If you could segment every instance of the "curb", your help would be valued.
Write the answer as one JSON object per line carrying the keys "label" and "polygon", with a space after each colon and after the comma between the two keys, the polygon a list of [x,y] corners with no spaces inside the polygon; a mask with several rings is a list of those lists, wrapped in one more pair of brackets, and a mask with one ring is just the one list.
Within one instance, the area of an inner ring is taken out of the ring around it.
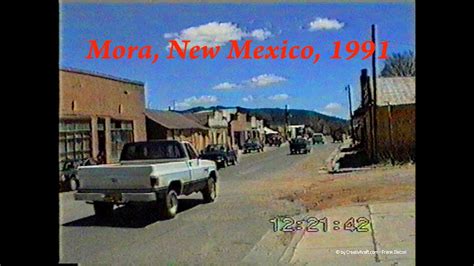
{"label": "curb", "polygon": [[[295,251],[298,244],[303,237],[304,233],[303,231],[296,231],[293,235],[291,239],[289,244],[285,247],[281,248],[281,252],[274,248],[268,251],[268,247],[269,243],[274,243],[276,237],[276,233],[270,230],[265,233],[257,243],[253,246],[251,250],[240,262],[246,265],[288,265],[293,257]],[[301,214],[294,216],[290,216],[296,219],[301,220],[310,214],[306,213],[305,214]],[[279,232],[283,234],[287,234],[289,233]]]}
{"label": "curb", "polygon": [[337,158],[339,154],[341,145],[340,147],[339,145],[330,155],[326,161],[326,165],[328,173],[332,173],[337,172],[338,169],[339,171],[339,166],[337,163],[337,162],[339,158]]}

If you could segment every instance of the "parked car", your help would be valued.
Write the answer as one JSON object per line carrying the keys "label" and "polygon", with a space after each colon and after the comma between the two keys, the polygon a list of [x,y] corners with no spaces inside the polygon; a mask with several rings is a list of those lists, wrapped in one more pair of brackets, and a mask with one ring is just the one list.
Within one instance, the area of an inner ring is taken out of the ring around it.
{"label": "parked car", "polygon": [[290,143],[290,152],[291,154],[302,153],[310,153],[311,151],[311,143],[308,139],[301,137],[300,138],[296,138],[291,140]]}
{"label": "parked car", "polygon": [[282,139],[280,135],[275,134],[270,136],[269,136],[267,140],[268,145],[271,146],[276,146],[280,147],[282,143]]}
{"label": "parked car", "polygon": [[78,167],[88,165],[93,165],[96,163],[90,158],[85,159],[79,159],[71,160],[73,159],[66,160],[61,163],[61,167],[59,173],[59,179],[60,191],[76,191],[79,186],[79,182],[77,177]]}
{"label": "parked car", "polygon": [[321,133],[314,133],[312,137],[313,143],[314,144],[325,144],[326,142],[325,136]]}
{"label": "parked car", "polygon": [[243,146],[243,153],[248,153],[253,151],[262,152],[264,151],[264,147],[263,146],[258,139],[251,139],[253,140],[248,140]]}
{"label": "parked car", "polygon": [[217,165],[218,168],[223,168],[231,164],[235,166],[238,162],[237,156],[236,152],[227,145],[217,144],[211,144],[206,147],[202,153],[200,157],[200,158],[214,161]]}
{"label": "parked car", "polygon": [[214,161],[199,159],[196,150],[189,142],[182,142],[174,140],[158,140],[156,141],[126,143],[122,150],[119,163],[110,165],[84,166],[79,167],[78,174],[81,185],[75,195],[75,200],[92,202],[96,216],[98,219],[113,217],[113,205],[122,205],[130,203],[141,204],[150,204],[155,206],[161,218],[172,218],[178,213],[178,195],[188,195],[195,192],[202,192],[204,202],[213,202],[217,196],[216,183],[218,179],[217,167]]}
{"label": "parked car", "polygon": [[333,143],[340,142],[342,143],[343,141],[343,131],[341,130],[336,130],[332,132],[331,133],[332,141]]}

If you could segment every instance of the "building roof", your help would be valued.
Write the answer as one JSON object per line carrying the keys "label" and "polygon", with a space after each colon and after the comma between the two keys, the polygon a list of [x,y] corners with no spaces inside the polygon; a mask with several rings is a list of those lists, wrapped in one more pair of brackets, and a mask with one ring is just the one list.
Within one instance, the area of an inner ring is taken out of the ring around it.
{"label": "building roof", "polygon": [[377,78],[377,105],[380,106],[391,105],[416,104],[415,81],[415,77],[392,77],[388,78]]}
{"label": "building roof", "polygon": [[190,113],[185,113],[184,116],[185,116],[189,119],[190,119],[203,126],[207,126],[208,122],[208,116],[212,114],[212,111],[208,112]]}
{"label": "building roof", "polygon": [[179,113],[171,111],[163,111],[147,109],[145,112],[146,117],[161,125],[166,128],[171,129],[198,129],[207,130],[207,128],[199,124],[193,120]]}
{"label": "building roof", "polygon": [[144,83],[139,81],[132,80],[123,78],[120,78],[106,74],[101,73],[92,71],[83,70],[67,67],[65,68],[60,68],[60,71],[75,73],[92,76],[103,78],[116,81],[133,84],[135,85],[144,86]]}

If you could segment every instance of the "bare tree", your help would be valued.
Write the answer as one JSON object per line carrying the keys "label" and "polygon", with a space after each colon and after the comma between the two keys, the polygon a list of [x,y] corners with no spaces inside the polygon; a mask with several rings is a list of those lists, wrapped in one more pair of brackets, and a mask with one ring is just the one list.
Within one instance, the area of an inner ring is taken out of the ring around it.
{"label": "bare tree", "polygon": [[385,65],[381,73],[381,77],[401,77],[414,76],[416,75],[415,60],[415,55],[413,51],[409,50],[402,53],[395,53],[388,57],[385,61]]}

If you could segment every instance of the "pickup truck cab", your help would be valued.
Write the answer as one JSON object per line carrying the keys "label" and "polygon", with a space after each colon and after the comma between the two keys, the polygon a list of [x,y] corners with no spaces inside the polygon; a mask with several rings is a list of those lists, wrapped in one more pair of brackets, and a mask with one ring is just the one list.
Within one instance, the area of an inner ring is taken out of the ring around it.
{"label": "pickup truck cab", "polygon": [[178,195],[188,195],[195,192],[201,192],[205,202],[213,202],[217,195],[216,185],[218,176],[216,164],[212,161],[200,159],[194,147],[188,142],[182,142],[174,140],[157,140],[153,141],[128,143],[123,148],[119,163],[106,165],[84,166],[78,168],[78,177],[80,181],[80,185],[74,199],[93,203],[96,216],[100,218],[107,218],[112,215],[114,205],[121,205],[129,203],[150,203],[158,207],[161,218],[172,218],[176,215],[178,208]]}

